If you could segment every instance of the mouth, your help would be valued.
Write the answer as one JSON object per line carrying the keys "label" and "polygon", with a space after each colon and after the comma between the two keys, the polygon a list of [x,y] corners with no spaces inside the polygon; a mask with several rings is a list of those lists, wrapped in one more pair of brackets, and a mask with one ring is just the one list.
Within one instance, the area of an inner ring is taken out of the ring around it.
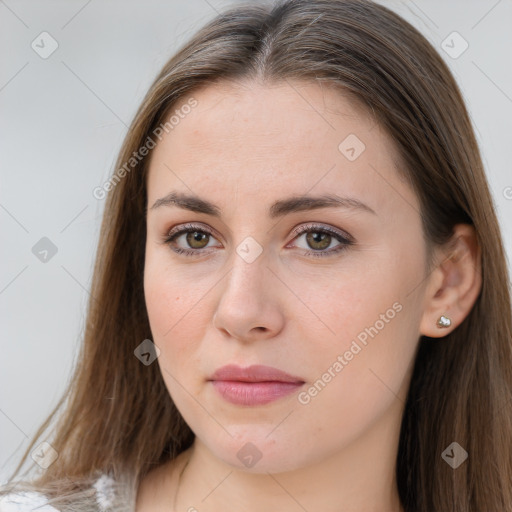
{"label": "mouth", "polygon": [[262,405],[272,402],[291,394],[302,386],[305,382],[304,380],[272,367],[260,365],[255,365],[243,368],[235,365],[227,365],[218,369],[208,380],[223,399],[233,404],[249,406]]}

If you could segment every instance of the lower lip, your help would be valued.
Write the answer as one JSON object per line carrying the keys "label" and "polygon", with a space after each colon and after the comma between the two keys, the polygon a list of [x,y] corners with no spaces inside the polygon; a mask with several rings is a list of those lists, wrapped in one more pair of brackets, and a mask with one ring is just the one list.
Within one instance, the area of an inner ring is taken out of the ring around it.
{"label": "lower lip", "polygon": [[215,388],[226,401],[238,405],[245,405],[249,406],[256,405],[262,405],[279,399],[292,393],[302,386],[302,383],[283,382],[279,381],[261,382],[249,382],[216,380],[211,382]]}

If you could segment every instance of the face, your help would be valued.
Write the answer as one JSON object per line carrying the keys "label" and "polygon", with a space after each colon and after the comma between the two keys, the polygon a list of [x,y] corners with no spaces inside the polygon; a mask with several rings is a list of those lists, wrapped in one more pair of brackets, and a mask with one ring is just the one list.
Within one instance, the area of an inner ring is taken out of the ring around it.
{"label": "face", "polygon": [[161,351],[157,360],[170,395],[197,438],[216,457],[233,466],[250,468],[246,456],[262,459],[251,470],[277,472],[305,467],[332,456],[378,429],[399,421],[419,336],[425,260],[418,199],[408,185],[399,178],[396,167],[398,161],[393,143],[362,109],[333,89],[313,83],[254,84],[213,84],[192,95],[198,104],[179,119],[152,151],[148,177],[148,209],[144,288],[153,340]]}

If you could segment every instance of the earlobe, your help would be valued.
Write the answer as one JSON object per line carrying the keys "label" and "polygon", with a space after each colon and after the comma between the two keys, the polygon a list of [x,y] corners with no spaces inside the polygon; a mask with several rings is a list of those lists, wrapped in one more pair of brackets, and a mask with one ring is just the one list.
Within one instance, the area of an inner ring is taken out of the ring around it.
{"label": "earlobe", "polygon": [[420,326],[420,334],[433,338],[444,337],[458,327],[468,315],[477,299],[481,289],[481,253],[473,225],[459,224],[454,227],[454,234],[446,246],[440,250],[440,261],[432,273],[426,291],[424,311]]}

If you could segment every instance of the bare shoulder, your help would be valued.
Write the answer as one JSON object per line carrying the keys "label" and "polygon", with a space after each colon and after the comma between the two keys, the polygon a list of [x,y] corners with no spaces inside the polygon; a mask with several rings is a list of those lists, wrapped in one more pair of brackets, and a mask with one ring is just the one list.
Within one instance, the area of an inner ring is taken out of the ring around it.
{"label": "bare shoulder", "polygon": [[169,503],[172,503],[174,496],[178,470],[181,467],[184,460],[184,452],[177,457],[151,470],[142,480],[138,488],[135,508],[135,512],[169,512]]}

